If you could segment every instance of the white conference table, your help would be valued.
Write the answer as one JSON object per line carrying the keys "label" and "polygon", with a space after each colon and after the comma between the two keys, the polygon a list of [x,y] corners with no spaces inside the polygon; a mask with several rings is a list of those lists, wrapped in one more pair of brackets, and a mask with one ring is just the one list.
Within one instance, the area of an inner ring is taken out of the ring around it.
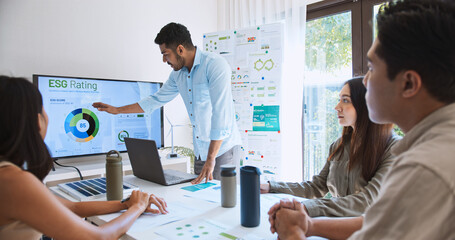
{"label": "white conference table", "polygon": [[[124,176],[124,181],[138,186],[142,191],[155,194],[156,196],[163,197],[168,204],[169,210],[174,209],[179,209],[166,215],[158,215],[144,214],[139,217],[127,233],[120,238],[123,239],[277,239],[277,234],[270,233],[270,226],[267,213],[271,206],[285,195],[269,194],[261,194],[261,220],[259,227],[249,228],[241,226],[240,221],[240,196],[239,187],[237,190],[237,205],[233,208],[223,208],[219,202],[212,202],[194,197],[189,197],[184,195],[190,195],[197,196],[198,192],[205,191],[201,190],[193,193],[180,188],[187,186],[191,186],[191,183],[186,183],[170,186],[164,186],[140,179],[132,175]],[[88,220],[98,225],[102,225],[118,216],[120,213],[111,214],[89,217]],[[222,228],[223,235],[203,235],[218,231]],[[182,212],[187,212],[182,220],[182,216],[177,216]],[[206,233],[197,227],[202,228],[206,227]],[[179,221],[166,223],[174,219]],[[215,183],[219,185],[219,181],[211,181]],[[183,231],[188,227],[184,236]],[[323,239],[312,237],[309,239]],[[66,194],[58,193],[63,196]]]}

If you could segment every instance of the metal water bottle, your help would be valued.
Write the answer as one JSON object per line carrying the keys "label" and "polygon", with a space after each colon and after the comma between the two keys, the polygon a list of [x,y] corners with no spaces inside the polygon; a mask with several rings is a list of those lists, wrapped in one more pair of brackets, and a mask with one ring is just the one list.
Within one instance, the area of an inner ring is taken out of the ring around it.
{"label": "metal water bottle", "polygon": [[257,227],[260,223],[260,181],[259,177],[261,173],[257,167],[251,166],[244,166],[240,168],[240,169],[241,205],[241,225],[245,227]]}
{"label": "metal water bottle", "polygon": [[112,150],[107,153],[106,160],[106,196],[107,200],[122,200],[123,196],[123,177],[122,162],[122,158],[117,150]]}
{"label": "metal water bottle", "polygon": [[236,203],[237,195],[236,176],[235,165],[222,165],[221,168],[221,206],[223,207],[230,208],[235,207]]}

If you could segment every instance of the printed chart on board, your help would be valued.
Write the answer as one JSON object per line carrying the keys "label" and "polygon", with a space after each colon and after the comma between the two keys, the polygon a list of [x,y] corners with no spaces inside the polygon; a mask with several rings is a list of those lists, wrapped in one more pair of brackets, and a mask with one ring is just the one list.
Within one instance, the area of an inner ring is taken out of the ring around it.
{"label": "printed chart on board", "polygon": [[263,180],[275,180],[280,173],[281,155],[280,114],[281,94],[280,90],[282,79],[283,45],[283,37],[284,25],[279,23],[246,28],[203,34],[203,50],[219,54],[227,60],[232,69],[231,82],[232,91],[236,113],[236,120],[242,136],[242,148],[244,155],[241,165],[251,165],[261,168]]}

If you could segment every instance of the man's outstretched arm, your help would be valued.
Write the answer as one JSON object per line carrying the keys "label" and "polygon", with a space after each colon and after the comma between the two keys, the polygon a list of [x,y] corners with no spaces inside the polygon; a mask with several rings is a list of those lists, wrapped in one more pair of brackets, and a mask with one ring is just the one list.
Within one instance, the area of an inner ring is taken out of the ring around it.
{"label": "man's outstretched arm", "polygon": [[96,102],[92,104],[93,107],[98,109],[98,111],[103,111],[107,112],[111,114],[132,113],[143,113],[144,111],[140,106],[138,103],[136,103],[119,107],[115,107],[101,102]]}

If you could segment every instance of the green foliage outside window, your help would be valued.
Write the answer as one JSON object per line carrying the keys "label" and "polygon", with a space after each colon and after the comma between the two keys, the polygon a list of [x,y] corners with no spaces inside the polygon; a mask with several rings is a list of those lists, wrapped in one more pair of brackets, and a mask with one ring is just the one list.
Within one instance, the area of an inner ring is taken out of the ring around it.
{"label": "green foliage outside window", "polygon": [[[306,55],[305,64],[307,76],[311,76],[306,83],[304,93],[306,108],[305,118],[304,143],[304,178],[308,181],[313,174],[318,174],[326,162],[329,152],[329,147],[336,139],[340,137],[342,128],[338,123],[337,113],[334,109],[339,99],[339,93],[344,82],[351,77],[349,71],[352,65],[352,45],[351,12],[344,12],[308,21],[306,24],[306,42],[305,49]],[[404,136],[402,130],[395,126],[394,130],[397,135]],[[379,5],[374,6],[374,16],[379,9]],[[372,25],[376,26],[375,21]],[[348,73],[346,76],[346,68]]]}
{"label": "green foliage outside window", "polygon": [[[306,22],[306,70],[309,71],[317,69],[332,72],[338,70],[342,67],[350,66],[352,62],[351,33],[351,27],[350,23],[351,19],[351,14],[347,13],[343,13]],[[325,54],[325,69],[321,69],[318,65],[320,62],[318,51],[324,50]]]}
{"label": "green foliage outside window", "polygon": [[404,133],[398,126],[394,125],[394,129],[393,129],[396,134],[402,137],[404,137],[405,134]]}
{"label": "green foliage outside window", "polygon": [[337,113],[334,109],[338,102],[339,98],[339,92],[344,81],[348,80],[352,72],[351,68],[352,64],[352,49],[351,12],[344,12],[342,13],[308,21],[306,25],[306,69],[308,78],[305,87],[305,102],[307,111],[305,115],[304,160],[304,178],[310,180],[311,176],[319,173],[325,164],[329,153],[329,147],[341,134],[341,128],[338,123]]}

